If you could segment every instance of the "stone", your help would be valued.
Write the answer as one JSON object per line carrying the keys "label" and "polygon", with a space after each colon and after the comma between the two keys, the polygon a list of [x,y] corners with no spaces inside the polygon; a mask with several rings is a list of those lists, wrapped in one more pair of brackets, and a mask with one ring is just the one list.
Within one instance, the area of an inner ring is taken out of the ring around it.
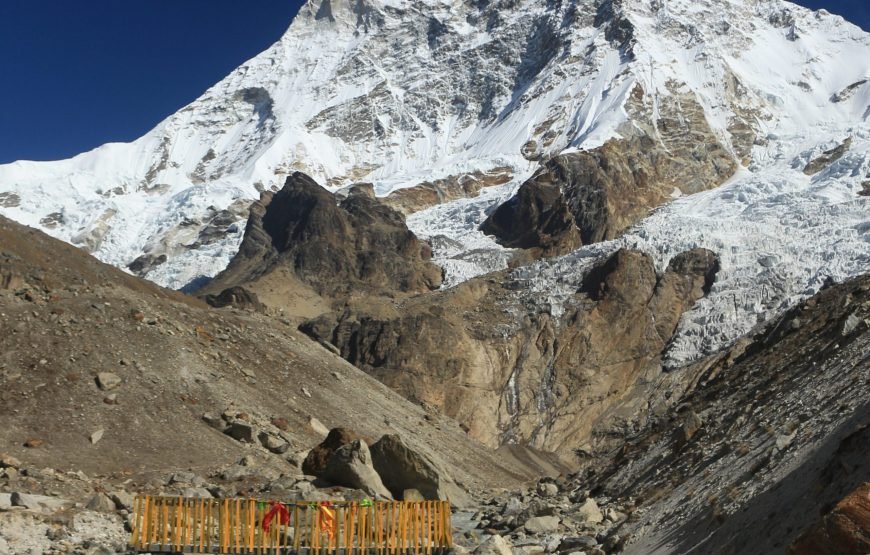
{"label": "stone", "polygon": [[514,555],[510,544],[500,535],[493,535],[473,551],[474,555]]}
{"label": "stone", "polygon": [[371,453],[365,441],[357,439],[338,448],[329,458],[321,475],[322,478],[336,485],[362,490],[368,494],[379,498],[392,499],[392,495],[386,487],[372,465]]}
{"label": "stone", "polygon": [[304,473],[315,476],[320,477],[325,470],[328,460],[337,449],[360,438],[355,432],[344,428],[336,428],[326,433],[326,438],[318,445],[312,449],[305,458],[301,467]]}
{"label": "stone", "polygon": [[111,372],[101,372],[97,374],[97,384],[99,388],[105,391],[111,390],[119,387],[122,383],[122,379],[118,375]]}
{"label": "stone", "polygon": [[218,294],[210,294],[203,297],[206,303],[216,308],[231,307],[250,310],[257,312],[265,312],[265,307],[259,300],[256,294],[240,286],[233,286],[223,290]]}
{"label": "stone", "polygon": [[298,451],[286,455],[285,460],[291,465],[301,470],[303,464],[309,452],[310,451]]}
{"label": "stone", "polygon": [[315,417],[311,416],[308,421],[308,425],[310,429],[320,436],[325,437],[329,434],[330,430],[321,422]]}
{"label": "stone", "polygon": [[290,424],[287,418],[281,417],[273,417],[270,421],[271,424],[280,430],[286,432],[290,432]]}
{"label": "stone", "polygon": [[282,454],[288,451],[290,447],[289,443],[276,435],[265,432],[262,432],[258,435],[258,439],[263,447],[275,454]]}
{"label": "stone", "polygon": [[4,453],[5,454],[0,454],[0,468],[20,468],[21,462],[16,458]]}
{"label": "stone", "polygon": [[555,516],[539,516],[528,519],[523,526],[526,531],[533,534],[538,534],[554,532],[558,530],[560,523],[559,517]]}
{"label": "stone", "polygon": [[442,281],[441,269],[431,262],[431,248],[408,229],[403,215],[378,199],[362,195],[350,195],[338,204],[335,195],[303,173],[295,172],[286,178],[283,188],[276,193],[262,192],[259,200],[251,205],[245,234],[237,254],[223,272],[203,289],[205,294],[221,291],[227,287],[252,281],[271,271],[288,271],[322,295],[329,296],[345,291],[351,287],[397,289],[411,293],[422,293],[437,289]]}
{"label": "stone", "polygon": [[12,499],[12,493],[0,493],[0,511],[6,511],[10,510],[13,506]]}
{"label": "stone", "polygon": [[97,493],[90,499],[86,505],[86,508],[93,511],[107,513],[116,511],[116,505],[110,497],[102,493]]}
{"label": "stone", "polygon": [[72,505],[70,501],[61,498],[39,495],[14,492],[11,496],[11,503],[13,507],[23,507],[30,510],[38,510],[57,511]]}
{"label": "stone", "polygon": [[426,499],[419,490],[412,488],[404,490],[402,496],[402,500],[408,502],[417,502],[426,501]]}
{"label": "stone", "polygon": [[111,498],[115,505],[116,509],[121,510],[126,510],[130,511],[133,509],[134,501],[134,496],[128,492],[122,491],[118,491],[111,494]]}
{"label": "stone", "polygon": [[201,418],[206,424],[215,429],[219,431],[223,432],[226,426],[225,422],[223,418],[212,413],[204,413]]}
{"label": "stone", "polygon": [[256,474],[256,470],[249,467],[236,465],[228,468],[221,472],[220,475],[221,479],[228,481],[236,481],[241,480],[250,476]]}
{"label": "stone", "polygon": [[233,421],[224,432],[227,435],[238,441],[246,443],[253,443],[254,439],[254,431],[253,426],[245,422],[239,421]]}
{"label": "stone", "polygon": [[311,482],[303,480],[296,483],[293,487],[294,489],[304,496],[313,492],[317,489]]}
{"label": "stone", "polygon": [[180,471],[172,474],[167,482],[171,485],[174,484],[193,484],[196,480],[197,476],[192,472],[184,471]]}
{"label": "stone", "polygon": [[502,514],[506,516],[515,515],[520,514],[523,510],[523,505],[521,501],[515,497],[511,497],[505,504],[502,510]]}
{"label": "stone", "polygon": [[27,440],[23,445],[27,448],[38,448],[44,444],[44,440],[37,438],[31,438]]}
{"label": "stone", "polygon": [[321,477],[337,485],[359,489],[370,495],[381,498],[392,499],[392,494],[384,485],[379,474],[374,470],[370,451],[366,443],[359,438],[350,443],[344,444],[334,451],[329,458]]}
{"label": "stone", "polygon": [[542,497],[553,497],[559,494],[559,489],[556,484],[548,482],[542,482],[538,484],[536,489],[538,494]]}
{"label": "stone", "polygon": [[454,482],[441,465],[427,456],[410,448],[398,435],[385,435],[371,447],[374,466],[383,479],[386,486],[397,498],[407,489],[416,489],[427,499],[433,500],[438,499],[447,500],[459,507],[468,505],[470,501],[467,493]]}
{"label": "stone", "polygon": [[536,249],[544,256],[553,256],[567,253],[582,245],[580,233],[559,185],[544,179],[539,174],[538,179],[532,178],[521,186],[512,200],[499,206],[483,223],[480,228],[485,234],[496,236],[502,245],[509,248]]}
{"label": "stone", "polygon": [[574,513],[577,518],[583,522],[596,524],[601,522],[605,519],[595,500],[590,497],[582,504],[575,508]]}
{"label": "stone", "polygon": [[91,443],[91,444],[95,444],[99,442],[102,438],[105,432],[103,429],[99,429],[95,431],[88,437]]}
{"label": "stone", "polygon": [[563,552],[569,552],[579,550],[584,550],[596,547],[598,544],[597,540],[593,537],[589,536],[570,536],[562,539],[558,547],[558,551]]}
{"label": "stone", "polygon": [[792,442],[798,433],[795,431],[789,434],[777,434],[775,441],[775,447],[777,451],[782,451],[786,449]]}
{"label": "stone", "polygon": [[859,316],[857,311],[852,313],[848,316],[844,322],[842,330],[842,336],[845,337],[850,335],[863,321]]}
{"label": "stone", "polygon": [[118,404],[117,395],[118,394],[112,393],[103,398],[103,403],[104,403],[108,405],[116,405]]}
{"label": "stone", "polygon": [[684,444],[692,439],[702,427],[703,423],[700,417],[694,412],[694,411],[690,411],[684,418],[683,423],[677,430],[676,435],[676,439],[679,444]]}

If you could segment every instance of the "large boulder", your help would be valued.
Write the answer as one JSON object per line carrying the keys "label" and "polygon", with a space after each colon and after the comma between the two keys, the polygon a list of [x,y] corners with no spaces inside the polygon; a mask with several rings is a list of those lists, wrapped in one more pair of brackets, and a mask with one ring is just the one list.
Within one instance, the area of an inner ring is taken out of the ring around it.
{"label": "large boulder", "polygon": [[349,443],[345,444],[338,448],[329,458],[321,477],[326,480],[336,485],[362,490],[368,495],[380,498],[392,499],[391,493],[384,485],[381,478],[372,465],[372,457],[368,446],[362,439],[357,439]]}
{"label": "large boulder", "polygon": [[382,478],[387,488],[399,499],[407,489],[416,489],[427,499],[450,500],[455,506],[466,506],[469,501],[467,493],[453,481],[440,465],[429,457],[412,449],[397,435],[385,435],[372,446],[371,450],[374,467]]}
{"label": "large boulder", "polygon": [[328,462],[331,457],[339,448],[360,438],[355,432],[342,428],[335,428],[330,430],[326,438],[309,452],[302,464],[302,471],[307,475],[322,477]]}

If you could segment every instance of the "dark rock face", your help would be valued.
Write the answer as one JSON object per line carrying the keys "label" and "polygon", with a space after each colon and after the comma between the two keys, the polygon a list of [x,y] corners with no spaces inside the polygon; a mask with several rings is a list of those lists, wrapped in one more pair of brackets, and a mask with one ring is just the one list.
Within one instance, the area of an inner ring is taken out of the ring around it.
{"label": "dark rock face", "polygon": [[212,291],[253,281],[279,267],[289,268],[299,278],[323,295],[339,295],[354,290],[397,292],[422,292],[437,288],[441,282],[441,270],[430,262],[431,249],[408,229],[401,214],[377,200],[363,194],[350,195],[338,205],[334,195],[303,174],[298,172],[288,178],[283,189],[275,193],[263,193],[260,200],[252,205],[244,239],[238,254],[226,269],[206,289]]}
{"label": "dark rock face", "polygon": [[516,196],[498,207],[480,227],[483,232],[498,237],[503,245],[510,248],[539,249],[543,257],[564,254],[582,245],[579,231],[558,184],[541,179],[536,181],[529,181],[521,187]]}
{"label": "dark rock face", "polygon": [[329,459],[338,449],[344,445],[350,444],[360,438],[357,434],[349,430],[342,428],[333,428],[324,440],[310,451],[303,462],[302,467],[303,472],[308,475],[318,476],[322,476],[326,470]]}
{"label": "dark rock face", "polygon": [[214,307],[219,308],[230,306],[237,308],[247,309],[262,312],[265,308],[259,301],[256,295],[242,287],[237,287],[226,288],[219,295],[207,295],[203,298],[208,304]]}

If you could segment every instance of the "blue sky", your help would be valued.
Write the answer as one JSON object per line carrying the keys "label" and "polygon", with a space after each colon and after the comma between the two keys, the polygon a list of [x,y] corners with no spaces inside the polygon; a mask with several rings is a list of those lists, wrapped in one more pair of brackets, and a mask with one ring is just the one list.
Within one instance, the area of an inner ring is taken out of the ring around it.
{"label": "blue sky", "polygon": [[[299,0],[55,0],[0,0],[0,164],[19,159],[49,160],[69,157],[110,141],[131,141],[192,100],[243,62],[263,50],[280,37],[303,1]],[[823,7],[870,30],[870,0],[800,0],[801,4],[815,9]]]}

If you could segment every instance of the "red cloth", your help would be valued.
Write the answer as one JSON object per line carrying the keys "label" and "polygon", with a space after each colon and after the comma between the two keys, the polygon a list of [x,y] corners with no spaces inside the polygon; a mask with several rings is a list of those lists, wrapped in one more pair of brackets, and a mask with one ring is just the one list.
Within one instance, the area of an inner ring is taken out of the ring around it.
{"label": "red cloth", "polygon": [[277,515],[280,524],[285,525],[289,524],[290,517],[289,512],[286,506],[272,500],[270,509],[264,516],[262,524],[262,528],[268,532],[271,526],[272,521]]}

